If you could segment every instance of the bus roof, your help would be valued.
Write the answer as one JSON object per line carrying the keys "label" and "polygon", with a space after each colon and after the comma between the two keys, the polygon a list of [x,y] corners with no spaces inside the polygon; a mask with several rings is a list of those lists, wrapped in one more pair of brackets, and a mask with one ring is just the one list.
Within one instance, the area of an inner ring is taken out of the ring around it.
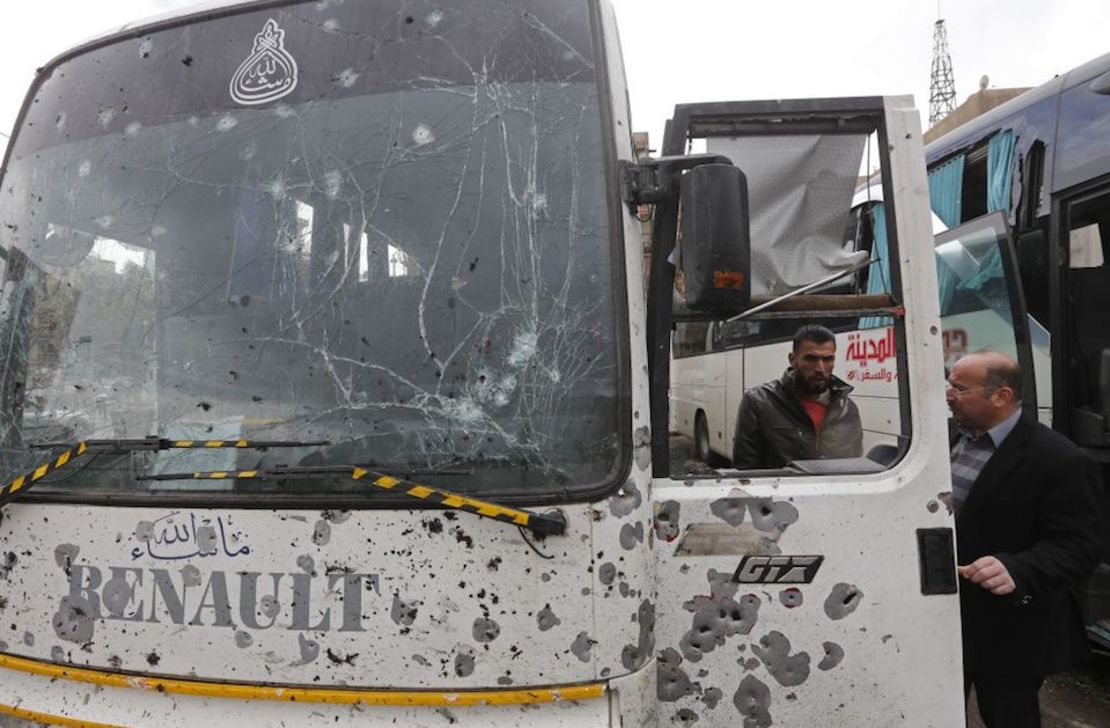
{"label": "bus roof", "polygon": [[1007,118],[1040,101],[1058,95],[1068,89],[1089,81],[1110,71],[1110,53],[1107,53],[1062,74],[996,107],[947,133],[927,145],[925,150],[927,163],[931,165],[935,162],[979,143],[996,131]]}

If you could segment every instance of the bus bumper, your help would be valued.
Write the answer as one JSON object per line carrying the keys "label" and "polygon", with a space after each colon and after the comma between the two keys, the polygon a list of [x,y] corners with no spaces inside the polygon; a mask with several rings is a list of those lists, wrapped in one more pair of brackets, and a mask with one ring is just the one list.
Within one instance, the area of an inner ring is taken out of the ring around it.
{"label": "bus bumper", "polygon": [[[142,677],[66,666],[0,655],[0,726],[49,724],[67,726],[198,726],[299,726],[322,725],[399,726],[558,726],[607,727],[621,724],[621,714],[643,703],[643,696],[628,694],[623,709],[616,689],[604,682],[537,689],[533,688],[458,692],[291,688]],[[639,693],[644,678],[636,677],[636,684],[627,684],[629,693]],[[624,726],[642,725],[641,720],[625,721]]]}

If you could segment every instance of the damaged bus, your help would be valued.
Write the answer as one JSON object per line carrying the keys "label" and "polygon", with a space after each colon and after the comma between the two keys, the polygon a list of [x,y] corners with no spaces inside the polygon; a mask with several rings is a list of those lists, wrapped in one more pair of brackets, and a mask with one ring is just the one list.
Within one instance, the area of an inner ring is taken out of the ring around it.
{"label": "damaged bus", "polygon": [[[105,35],[55,58],[35,75],[5,154],[0,202],[0,611],[0,709],[10,720],[75,725],[415,725],[518,726],[790,725],[833,718],[847,725],[953,726],[962,720],[963,701],[952,521],[939,496],[949,489],[939,319],[919,118],[907,98],[859,98],[676,106],[663,158],[634,163],[625,83],[613,8],[599,0],[211,3]],[[897,383],[897,459],[800,462],[776,471],[672,473],[668,439],[669,334],[675,321],[889,316]],[[839,256],[857,171],[873,139],[884,171],[891,287],[878,295],[809,295],[810,286],[862,262]],[[656,225],[647,291],[636,206],[654,204]],[[687,155],[686,141],[707,136],[734,139],[733,150]],[[789,228],[767,231],[762,220],[794,210]],[[791,269],[789,287],[768,286],[767,270]]]}

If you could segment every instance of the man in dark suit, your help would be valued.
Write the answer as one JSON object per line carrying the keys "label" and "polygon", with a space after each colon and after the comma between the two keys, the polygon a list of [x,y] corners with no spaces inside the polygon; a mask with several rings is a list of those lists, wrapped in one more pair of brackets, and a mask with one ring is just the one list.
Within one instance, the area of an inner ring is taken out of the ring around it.
{"label": "man in dark suit", "polygon": [[1021,414],[1022,380],[1017,361],[997,353],[978,353],[963,358],[951,368],[946,398],[960,430],[952,440],[953,503],[956,519],[964,652],[965,690],[974,685],[981,715],[988,728],[1040,727],[1038,693],[1045,676],[1069,669],[1085,660],[1088,652],[1082,621],[1070,588],[1088,575],[1099,562],[1099,497],[1101,478],[1097,465],[1061,435]]}

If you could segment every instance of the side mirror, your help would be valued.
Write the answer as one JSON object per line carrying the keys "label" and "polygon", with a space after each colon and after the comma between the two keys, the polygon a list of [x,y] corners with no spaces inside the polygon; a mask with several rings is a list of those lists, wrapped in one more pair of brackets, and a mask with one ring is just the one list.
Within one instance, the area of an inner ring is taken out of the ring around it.
{"label": "side mirror", "polygon": [[723,317],[741,312],[750,307],[750,242],[747,180],[741,170],[730,164],[705,164],[687,171],[681,178],[680,209],[681,222],[678,250],[678,268],[682,271],[685,287],[686,306],[692,310],[719,314]]}

